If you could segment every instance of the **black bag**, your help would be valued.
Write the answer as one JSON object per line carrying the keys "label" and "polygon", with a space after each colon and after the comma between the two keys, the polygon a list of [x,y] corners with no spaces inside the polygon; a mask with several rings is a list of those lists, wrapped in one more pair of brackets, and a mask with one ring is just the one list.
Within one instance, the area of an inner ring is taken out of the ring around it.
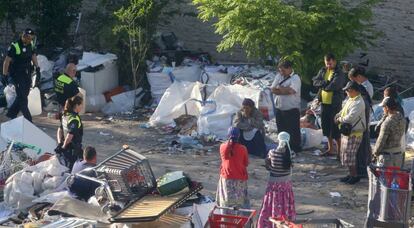
{"label": "black bag", "polygon": [[359,118],[359,120],[353,125],[352,125],[348,123],[341,123],[340,128],[339,130],[342,135],[346,136],[350,136],[352,132],[352,130],[361,120],[361,118]]}

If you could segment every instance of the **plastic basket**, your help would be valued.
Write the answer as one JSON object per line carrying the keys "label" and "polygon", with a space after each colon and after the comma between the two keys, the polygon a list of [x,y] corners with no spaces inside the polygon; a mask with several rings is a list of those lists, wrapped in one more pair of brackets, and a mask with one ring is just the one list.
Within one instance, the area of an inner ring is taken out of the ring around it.
{"label": "plastic basket", "polygon": [[156,187],[156,181],[148,160],[140,154],[130,149],[123,149],[114,155],[108,158],[93,169],[99,174],[97,176],[104,175],[109,185],[115,200],[126,202],[140,198],[148,193],[152,192]]}
{"label": "plastic basket", "polygon": [[276,228],[350,228],[354,227],[353,225],[339,219],[300,219],[293,222],[287,222],[289,223],[282,222],[279,220],[275,218],[270,218],[270,221],[274,224]]}
{"label": "plastic basket", "polygon": [[411,179],[411,175],[408,171],[400,170],[396,170],[396,172],[405,174],[401,177],[407,177],[408,184],[407,189],[392,189],[389,187],[387,177],[385,177],[386,181],[386,185],[377,175],[379,174],[379,169],[383,169],[385,168],[373,167],[372,166],[368,168],[369,186],[368,211],[367,216],[368,220],[391,223],[400,224],[407,224],[410,217],[411,203],[412,188]]}
{"label": "plastic basket", "polygon": [[208,219],[208,223],[210,228],[239,228],[248,227],[253,217],[255,216],[256,212],[255,210],[242,209],[222,207],[215,206],[211,212]]}

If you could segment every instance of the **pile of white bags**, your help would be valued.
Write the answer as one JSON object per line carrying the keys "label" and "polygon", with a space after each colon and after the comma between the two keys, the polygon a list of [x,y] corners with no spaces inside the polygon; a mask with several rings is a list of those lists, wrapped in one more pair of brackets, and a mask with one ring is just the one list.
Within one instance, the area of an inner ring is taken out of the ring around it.
{"label": "pile of white bags", "polygon": [[49,160],[40,163],[34,166],[30,166],[16,173],[7,179],[5,188],[4,189],[4,202],[9,207],[18,210],[24,210],[38,202],[37,198],[42,197],[44,201],[50,202],[48,195],[52,193],[52,197],[58,192],[62,191],[66,186],[65,180],[69,175],[68,168],[60,164],[57,158],[54,157]]}

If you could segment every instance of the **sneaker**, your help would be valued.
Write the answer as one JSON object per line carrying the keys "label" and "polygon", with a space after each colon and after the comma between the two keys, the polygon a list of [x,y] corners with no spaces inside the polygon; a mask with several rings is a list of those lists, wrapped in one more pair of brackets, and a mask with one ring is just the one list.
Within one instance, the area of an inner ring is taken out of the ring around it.
{"label": "sneaker", "polygon": [[345,183],[352,185],[353,185],[359,182],[360,180],[360,178],[358,177],[350,177],[348,181]]}
{"label": "sneaker", "polygon": [[352,177],[349,175],[347,176],[346,176],[342,178],[340,178],[340,182],[347,183],[345,182],[349,182],[347,181]]}

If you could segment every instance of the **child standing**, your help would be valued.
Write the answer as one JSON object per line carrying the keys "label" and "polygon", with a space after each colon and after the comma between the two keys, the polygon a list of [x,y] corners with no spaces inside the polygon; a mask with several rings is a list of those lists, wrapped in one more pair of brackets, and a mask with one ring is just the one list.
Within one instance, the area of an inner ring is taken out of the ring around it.
{"label": "child standing", "polygon": [[239,143],[240,129],[231,127],[228,133],[228,140],[220,146],[221,165],[220,170],[220,178],[217,189],[216,200],[217,204],[222,207],[235,207],[248,209],[250,207],[247,189],[247,184],[248,176],[247,172],[248,160],[248,155],[247,148],[243,145]]}
{"label": "child standing", "polygon": [[269,179],[265,195],[263,201],[263,203],[258,222],[258,228],[265,228],[272,227],[272,224],[269,220],[270,217],[279,217],[284,216],[290,220],[295,220],[296,216],[294,201],[294,196],[292,188],[291,173],[291,169],[292,165],[290,145],[289,146],[290,135],[286,132],[280,132],[278,136],[279,144],[277,148],[269,151],[268,158],[266,158],[266,167],[270,173]]}

